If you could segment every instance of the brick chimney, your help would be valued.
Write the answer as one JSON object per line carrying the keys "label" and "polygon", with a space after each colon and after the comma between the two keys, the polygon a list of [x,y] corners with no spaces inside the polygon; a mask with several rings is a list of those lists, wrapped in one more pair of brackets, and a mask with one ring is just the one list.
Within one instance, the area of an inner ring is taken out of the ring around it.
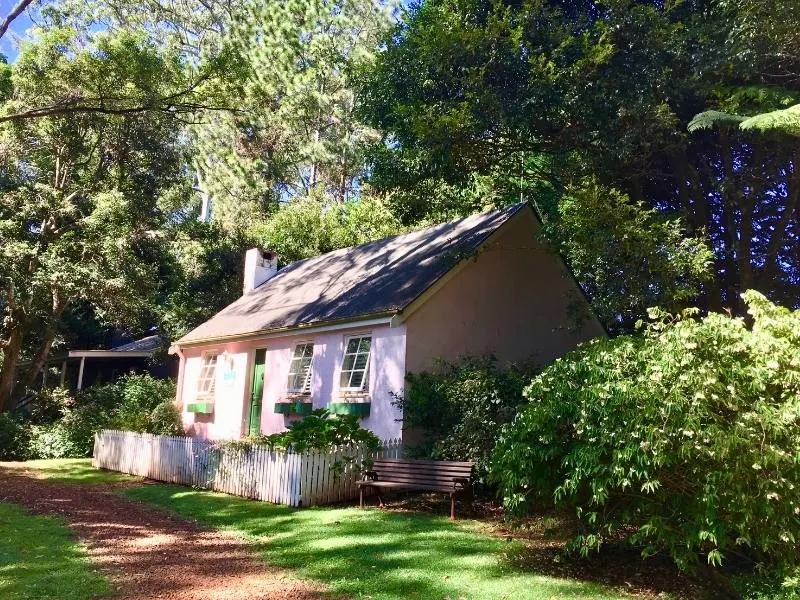
{"label": "brick chimney", "polygon": [[259,248],[253,248],[247,251],[245,259],[243,293],[246,294],[262,284],[268,280],[276,274],[278,270],[278,259],[277,254],[271,251],[262,252]]}

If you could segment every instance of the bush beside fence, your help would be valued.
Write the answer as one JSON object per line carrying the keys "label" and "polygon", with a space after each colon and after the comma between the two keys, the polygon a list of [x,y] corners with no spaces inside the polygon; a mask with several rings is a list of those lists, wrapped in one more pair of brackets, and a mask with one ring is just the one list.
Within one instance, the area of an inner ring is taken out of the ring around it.
{"label": "bush beside fence", "polygon": [[354,499],[359,495],[356,482],[360,476],[361,464],[365,459],[399,457],[402,451],[401,440],[387,440],[379,452],[365,452],[357,447],[339,447],[327,450],[298,453],[245,444],[227,445],[212,441],[188,437],[173,437],[103,429],[95,438],[93,466],[165,482],[181,484],[289,506],[313,506]]}

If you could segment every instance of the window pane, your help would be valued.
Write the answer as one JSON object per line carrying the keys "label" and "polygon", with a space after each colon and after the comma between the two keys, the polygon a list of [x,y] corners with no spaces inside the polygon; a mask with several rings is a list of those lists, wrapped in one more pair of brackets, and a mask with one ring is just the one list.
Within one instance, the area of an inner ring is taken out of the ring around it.
{"label": "window pane", "polygon": [[368,358],[368,354],[360,354],[356,356],[354,363],[354,369],[359,370],[364,370],[366,367]]}
{"label": "window pane", "polygon": [[357,351],[359,343],[359,338],[351,338],[348,342],[347,348],[346,349],[346,353],[354,353]]}
{"label": "window pane", "polygon": [[352,370],[355,360],[355,355],[349,354],[351,355],[345,355],[342,368],[347,371]]}
{"label": "window pane", "polygon": [[342,371],[340,378],[340,387],[343,388],[348,388],[349,386],[349,380],[351,372],[347,371]]}
{"label": "window pane", "polygon": [[349,387],[354,388],[361,388],[363,380],[364,375],[364,371],[353,371]]}
{"label": "window pane", "polygon": [[360,339],[359,350],[359,352],[369,352],[371,343],[371,338],[369,337],[365,337]]}

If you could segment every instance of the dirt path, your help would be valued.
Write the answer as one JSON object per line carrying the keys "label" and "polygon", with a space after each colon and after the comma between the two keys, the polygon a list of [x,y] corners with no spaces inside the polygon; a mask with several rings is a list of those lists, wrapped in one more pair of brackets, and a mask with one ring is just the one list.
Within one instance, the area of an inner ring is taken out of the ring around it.
{"label": "dirt path", "polygon": [[0,468],[0,501],[12,502],[25,507],[34,513],[59,515],[66,519],[80,541],[85,544],[92,560],[111,581],[117,591],[114,597],[123,599],[218,600],[317,600],[328,597],[310,585],[287,578],[285,572],[265,565],[245,543],[231,535],[210,530],[161,510],[127,500],[115,493],[121,484],[87,485],[62,484],[11,473]]}

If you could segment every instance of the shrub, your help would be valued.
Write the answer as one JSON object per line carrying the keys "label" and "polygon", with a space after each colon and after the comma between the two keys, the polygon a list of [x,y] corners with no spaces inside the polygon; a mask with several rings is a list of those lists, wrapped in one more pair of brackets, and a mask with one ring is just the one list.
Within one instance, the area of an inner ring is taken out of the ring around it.
{"label": "shrub", "polygon": [[34,424],[42,424],[51,423],[62,417],[75,403],[75,399],[70,395],[69,391],[63,388],[45,388],[34,393],[34,397],[29,404],[29,412],[27,416],[27,421]]}
{"label": "shrub", "polygon": [[[107,401],[108,396],[113,395],[117,398],[116,405],[111,412],[111,417],[108,427],[115,429],[151,433],[158,433],[163,423],[153,423],[154,412],[159,405],[172,402],[175,397],[175,382],[171,380],[157,379],[148,374],[134,374],[120,378],[117,382],[104,386],[108,390],[99,390],[95,392],[102,401]],[[160,419],[165,415],[164,408],[154,414]]]}
{"label": "shrub", "polygon": [[156,406],[150,414],[148,432],[154,434],[160,435],[175,436],[183,435],[184,433],[181,414],[171,399],[162,402]]}
{"label": "shrub", "polygon": [[30,433],[24,422],[23,418],[18,414],[14,412],[5,412],[0,414],[0,460],[26,460],[28,457],[28,450]]}
{"label": "shrub", "polygon": [[502,432],[492,459],[492,474],[510,507],[519,508],[537,500],[576,507],[584,529],[571,546],[585,553],[598,547],[611,535],[619,535],[642,547],[644,555],[667,551],[682,569],[695,566],[700,555],[711,565],[719,565],[727,553],[747,551],[757,559],[787,566],[797,565],[800,534],[800,386],[800,313],[776,307],[757,292],[744,293],[753,324],[716,313],[697,320],[693,310],[676,317],[652,310],[653,321],[640,335],[590,342],[556,363],[535,378],[525,392],[529,401]]}
{"label": "shrub", "polygon": [[531,365],[516,365],[504,370],[498,369],[495,358],[487,357],[466,357],[457,362],[440,361],[436,371],[407,375],[405,395],[396,397],[395,403],[403,409],[405,427],[418,430],[424,435],[424,442],[414,450],[417,455],[446,460],[475,460],[479,476],[486,472],[490,455],[500,426],[512,420],[520,404],[524,402],[523,390],[535,372]]}
{"label": "shrub", "polygon": [[357,417],[350,415],[330,415],[327,409],[317,409],[301,420],[291,424],[285,432],[255,438],[251,441],[277,448],[291,448],[299,453],[308,449],[328,449],[335,446],[352,445],[363,446],[372,451],[378,451],[381,447],[381,440],[370,431],[362,428]]}
{"label": "shrub", "polygon": [[174,405],[175,385],[174,381],[157,379],[147,374],[127,375],[113,383],[88,388],[80,393],[76,399],[71,398],[62,390],[54,390],[42,394],[41,413],[58,405],[62,417],[49,423],[42,420],[30,427],[30,438],[28,442],[28,453],[31,458],[87,457],[92,455],[95,434],[101,430],[109,428],[165,435],[182,435],[183,431],[180,414]]}
{"label": "shrub", "polygon": [[67,411],[61,419],[53,423],[42,425],[33,425],[31,429],[30,452],[31,457],[47,459],[54,458],[74,458],[92,456],[95,433],[107,427],[109,422],[109,413],[104,407],[94,404],[83,404]]}

